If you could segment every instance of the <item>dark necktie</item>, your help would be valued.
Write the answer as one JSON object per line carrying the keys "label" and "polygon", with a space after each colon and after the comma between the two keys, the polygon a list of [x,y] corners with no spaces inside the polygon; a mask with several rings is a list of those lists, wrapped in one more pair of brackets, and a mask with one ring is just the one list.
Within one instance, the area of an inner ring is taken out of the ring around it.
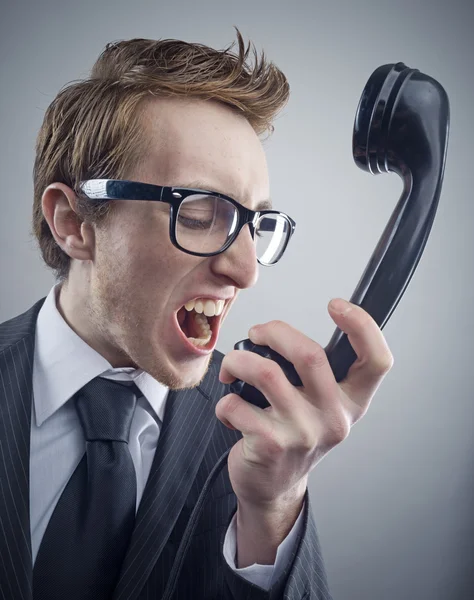
{"label": "dark necktie", "polygon": [[128,445],[129,433],[139,391],[133,383],[119,382],[97,377],[81,389],[75,396],[76,407],[86,441],[86,452],[67,484],[54,510],[40,545],[33,572],[33,600],[109,600],[116,584],[134,525],[136,508],[136,476]]}

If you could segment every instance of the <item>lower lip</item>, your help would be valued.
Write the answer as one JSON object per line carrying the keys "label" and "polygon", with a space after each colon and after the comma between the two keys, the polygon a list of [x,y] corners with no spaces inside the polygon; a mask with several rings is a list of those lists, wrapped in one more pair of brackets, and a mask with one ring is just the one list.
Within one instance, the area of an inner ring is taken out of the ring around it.
{"label": "lower lip", "polygon": [[175,313],[174,318],[175,326],[177,330],[179,336],[190,353],[191,352],[196,355],[201,356],[209,355],[214,351],[217,340],[220,323],[220,318],[217,319],[213,325],[214,327],[212,331],[211,339],[208,344],[204,347],[199,347],[194,345],[186,336],[179,325],[177,317],[177,313]]}

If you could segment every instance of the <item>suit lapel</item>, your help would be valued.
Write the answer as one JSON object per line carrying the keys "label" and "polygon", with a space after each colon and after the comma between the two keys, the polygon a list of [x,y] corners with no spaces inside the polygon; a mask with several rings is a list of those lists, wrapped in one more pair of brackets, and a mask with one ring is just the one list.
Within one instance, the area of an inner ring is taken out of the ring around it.
{"label": "suit lapel", "polygon": [[225,386],[218,381],[218,365],[212,363],[205,378],[198,388],[169,393],[164,419],[152,467],[137,514],[136,523],[129,548],[113,598],[117,600],[135,600],[150,574],[168,539],[182,509],[212,436],[216,421],[215,405],[224,393]]}
{"label": "suit lapel", "polygon": [[[113,600],[136,600],[163,549],[178,518],[203,459],[216,424],[215,404],[225,394],[226,386],[218,381],[219,366],[213,361],[202,383],[198,388],[169,393],[164,419],[154,460],[137,515],[135,527]],[[36,321],[45,297],[28,311],[0,325],[0,598],[32,600],[32,560],[30,526],[29,478],[32,383]]]}
{"label": "suit lapel", "polygon": [[30,526],[29,493],[30,431],[32,396],[32,376],[36,319],[44,300],[43,298],[25,313],[0,325],[0,597],[25,600],[32,600],[32,560]]}

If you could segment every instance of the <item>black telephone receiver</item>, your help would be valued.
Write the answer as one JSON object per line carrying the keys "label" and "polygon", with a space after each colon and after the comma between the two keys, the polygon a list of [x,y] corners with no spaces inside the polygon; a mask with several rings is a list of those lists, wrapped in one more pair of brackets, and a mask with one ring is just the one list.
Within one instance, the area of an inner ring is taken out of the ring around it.
{"label": "black telephone receiver", "polygon": [[[437,208],[443,180],[448,141],[450,108],[447,93],[438,81],[399,62],[380,66],[373,72],[364,89],[356,113],[353,132],[353,157],[358,166],[374,175],[392,171],[398,174],[404,181],[403,192],[350,300],[368,312],[382,329],[398,304],[419,262],[431,229]],[[325,351],[337,382],[342,380],[357,357],[345,334],[337,327]],[[248,338],[236,343],[234,349],[251,351],[277,362],[293,385],[302,386],[301,381],[293,365],[270,347],[253,344]],[[247,401],[261,408],[269,407],[269,403],[260,391],[243,381],[237,380],[230,384],[230,391],[238,394]]]}

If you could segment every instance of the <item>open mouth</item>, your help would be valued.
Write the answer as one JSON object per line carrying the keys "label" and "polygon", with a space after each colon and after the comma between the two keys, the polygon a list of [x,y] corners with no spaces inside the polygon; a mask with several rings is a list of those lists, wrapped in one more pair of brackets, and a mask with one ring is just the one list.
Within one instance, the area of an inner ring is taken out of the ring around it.
{"label": "open mouth", "polygon": [[209,317],[202,313],[198,313],[193,309],[189,311],[183,305],[177,313],[177,318],[178,326],[188,342],[196,349],[211,350],[215,345],[217,338],[222,314]]}

